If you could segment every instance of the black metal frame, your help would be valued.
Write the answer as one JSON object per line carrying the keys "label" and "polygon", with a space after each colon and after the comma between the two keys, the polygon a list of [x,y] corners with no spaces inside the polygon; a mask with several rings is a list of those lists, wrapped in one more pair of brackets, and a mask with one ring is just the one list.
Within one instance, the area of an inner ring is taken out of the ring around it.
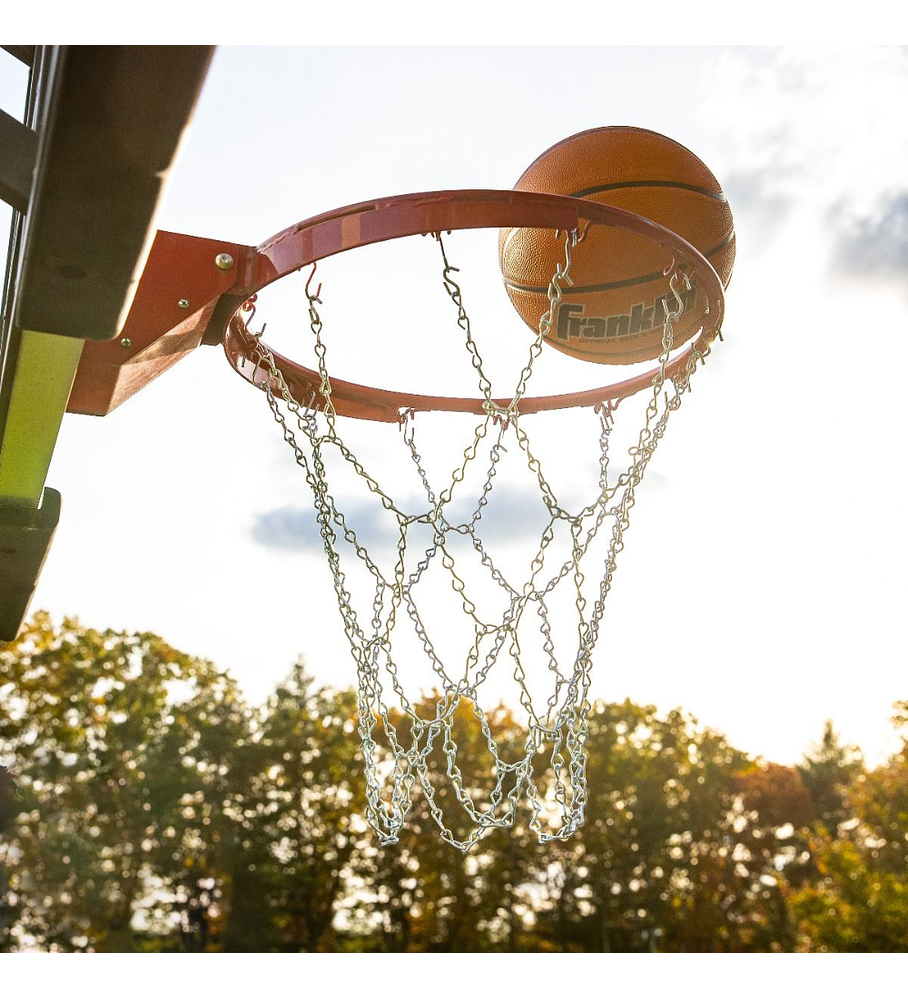
{"label": "black metal frame", "polygon": [[[208,72],[214,46],[2,46],[11,55],[30,66],[29,94],[23,124],[6,116],[0,120],[0,196],[14,207],[0,328],[0,441],[6,423],[23,329],[97,341],[116,338],[124,322],[155,232],[154,221],[166,178]],[[21,511],[0,496],[0,527],[5,541],[0,547],[0,640],[11,640],[22,622],[52,535],[51,512],[59,509],[59,496],[47,488],[41,509]]]}

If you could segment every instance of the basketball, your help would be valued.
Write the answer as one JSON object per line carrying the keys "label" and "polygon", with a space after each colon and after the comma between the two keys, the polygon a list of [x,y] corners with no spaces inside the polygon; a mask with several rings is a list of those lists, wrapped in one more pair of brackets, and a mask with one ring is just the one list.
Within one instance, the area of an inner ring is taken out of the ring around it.
{"label": "basketball", "polygon": [[[586,198],[641,215],[676,233],[700,251],[727,287],[735,258],[735,236],[732,214],[719,183],[704,163],[685,147],[664,135],[642,128],[617,126],[587,130],[566,138],[543,153],[524,172],[513,189]],[[563,285],[563,297],[544,342],[575,358],[605,364],[627,364],[655,359],[662,353],[663,301],[670,290],[663,270],[670,261],[658,245],[640,235],[615,228],[593,225],[572,252],[570,275],[574,286]],[[541,229],[511,228],[499,231],[499,259],[507,293],[520,316],[535,333],[549,305],[547,290],[558,264],[564,261],[564,235]],[[686,313],[673,326],[673,345],[685,343],[699,331],[702,312],[696,308],[696,274],[690,291],[683,295]]]}

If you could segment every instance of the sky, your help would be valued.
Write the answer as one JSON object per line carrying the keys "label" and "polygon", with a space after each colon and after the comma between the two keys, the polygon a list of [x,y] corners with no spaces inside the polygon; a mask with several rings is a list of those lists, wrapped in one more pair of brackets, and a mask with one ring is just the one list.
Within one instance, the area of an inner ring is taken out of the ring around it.
{"label": "sky", "polygon": [[[372,197],[441,188],[509,188],[541,151],[576,131],[607,124],[634,124],[670,135],[702,158],[721,182],[734,213],[739,251],[726,300],[725,338],[695,381],[641,486],[605,615],[590,696],[685,708],[746,752],[790,764],[821,737],[825,719],[876,763],[895,747],[891,704],[908,696],[902,627],[906,554],[898,359],[908,317],[908,137],[888,109],[908,106],[908,49],[893,47],[589,46],[415,46],[222,47],[218,51],[157,220],[160,228],[254,245],[299,219]],[[300,654],[321,681],[348,687],[355,679],[304,482],[261,397],[231,371],[218,348],[201,348],[105,419],[66,416],[47,482],[63,494],[63,517],[32,606],[77,617],[86,625],[156,631],[179,649],[213,660],[236,677],[252,701],[262,700]],[[395,247],[322,269],[326,325],[362,324],[363,345],[337,361],[341,374],[417,391],[445,382],[449,366],[433,322],[417,321],[438,266],[417,244],[412,260]],[[495,258],[467,240],[456,258],[478,310],[490,309],[490,354],[505,364],[527,345],[501,294]],[[590,439],[558,420],[533,428],[565,483],[596,460]],[[534,505],[517,483],[496,513],[506,557],[527,549]],[[276,342],[292,343],[304,326],[298,282],[261,305]],[[351,427],[355,447],[395,479],[400,445],[395,427]],[[579,362],[552,357],[542,385],[592,386],[603,374]],[[0,108],[19,114],[25,74],[6,58],[0,64]],[[373,525],[352,487],[343,497]]]}

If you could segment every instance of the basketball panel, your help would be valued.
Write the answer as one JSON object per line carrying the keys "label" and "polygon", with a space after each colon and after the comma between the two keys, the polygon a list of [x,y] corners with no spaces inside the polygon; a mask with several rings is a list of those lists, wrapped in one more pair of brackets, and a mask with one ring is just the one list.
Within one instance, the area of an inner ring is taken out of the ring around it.
{"label": "basketball panel", "polygon": [[515,185],[515,189],[580,196],[592,188],[608,185],[641,182],[656,182],[691,185],[721,196],[721,188],[713,174],[698,157],[680,143],[653,131],[629,126],[608,126],[579,133],[556,144],[539,156],[524,172]]}
{"label": "basketball panel", "polygon": [[[634,188],[591,196],[589,200],[612,205],[650,219],[681,236],[701,251],[713,265],[725,284],[730,274],[722,272],[728,261],[728,254],[723,252],[733,237],[733,221],[727,203],[678,188],[640,189]],[[632,283],[661,272],[670,261],[663,250],[649,239],[618,228],[594,225],[589,228],[582,242],[572,253],[571,277],[578,288],[623,282]],[[530,229],[512,229],[501,232],[499,261],[506,282],[523,287],[535,287],[545,290],[564,254],[564,237],[546,230]],[[723,267],[717,266],[712,257],[721,262]]]}

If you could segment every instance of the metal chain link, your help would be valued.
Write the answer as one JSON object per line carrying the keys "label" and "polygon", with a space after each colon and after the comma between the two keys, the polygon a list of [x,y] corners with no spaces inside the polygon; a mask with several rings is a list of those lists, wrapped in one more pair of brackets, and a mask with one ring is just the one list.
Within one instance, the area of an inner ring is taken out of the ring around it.
{"label": "metal chain link", "polygon": [[[440,233],[433,233],[441,248],[443,285],[454,306],[483,398],[485,414],[442,491],[435,492],[417,446],[413,415],[402,414],[402,436],[428,504],[415,514],[404,511],[366,470],[339,435],[319,311],[320,298],[306,287],[309,322],[318,363],[320,404],[327,430],[321,432],[317,410],[294,399],[272,354],[258,334],[255,340],[256,362],[270,375],[263,386],[273,415],[312,492],[317,520],[344,628],[357,671],[358,724],[365,763],[367,816],[383,845],[396,842],[412,807],[412,791],[418,782],[443,839],[465,852],[489,829],[513,826],[520,799],[525,796],[531,810],[529,824],[540,842],[569,838],[583,822],[588,794],[586,778],[590,675],[593,653],[637,487],[693,372],[709,352],[693,350],[683,371],[667,379],[666,369],[673,342],[673,330],[684,309],[679,284],[691,285],[687,276],[673,269],[668,283],[676,307],[665,307],[661,356],[637,442],[629,448],[630,466],[609,485],[609,444],[617,406],[605,399],[593,409],[599,421],[599,493],[575,515],[560,506],[521,424],[519,406],[570,279],[571,251],[579,242],[577,231],[564,233],[564,261],[558,264],[547,291],[548,305],[508,406],[495,404],[469,317]],[[523,584],[514,584],[495,564],[479,534],[508,435],[513,436],[549,514]],[[383,572],[338,507],[329,487],[326,456],[333,448],[397,521],[398,537],[393,566]],[[439,565],[474,632],[456,679],[419,611],[415,591],[434,563]],[[527,738],[515,757],[508,761],[478,700],[479,689],[503,654],[509,657],[519,701],[528,719]],[[403,689],[392,639],[403,610],[441,688],[432,717],[420,716]],[[454,726],[460,705],[469,705],[489,755],[494,782],[480,807],[459,765]],[[555,682],[543,716],[538,715],[529,692],[518,630],[531,604],[535,606],[544,661]],[[448,543],[450,535],[467,538],[485,570],[504,595],[507,605],[496,621],[484,618]],[[560,667],[549,617],[549,597],[570,577],[578,641],[570,670]],[[364,625],[354,607],[342,563],[343,541],[363,564],[374,582],[370,621]],[[448,511],[455,493],[485,445],[489,463],[473,510],[462,523],[451,522]],[[589,606],[581,564],[608,520],[612,525],[595,601]],[[451,827],[450,808],[438,800],[439,776],[430,758],[437,747],[445,758],[444,775],[464,816],[476,827],[459,839]],[[432,528],[432,539],[415,566],[407,569],[407,531],[417,522]],[[546,560],[560,522],[570,534],[570,556],[546,575]],[[549,756],[545,773],[538,777],[533,762],[540,753]],[[394,709],[386,703],[386,685],[396,698]],[[308,452],[300,445],[297,433],[307,441]]]}

